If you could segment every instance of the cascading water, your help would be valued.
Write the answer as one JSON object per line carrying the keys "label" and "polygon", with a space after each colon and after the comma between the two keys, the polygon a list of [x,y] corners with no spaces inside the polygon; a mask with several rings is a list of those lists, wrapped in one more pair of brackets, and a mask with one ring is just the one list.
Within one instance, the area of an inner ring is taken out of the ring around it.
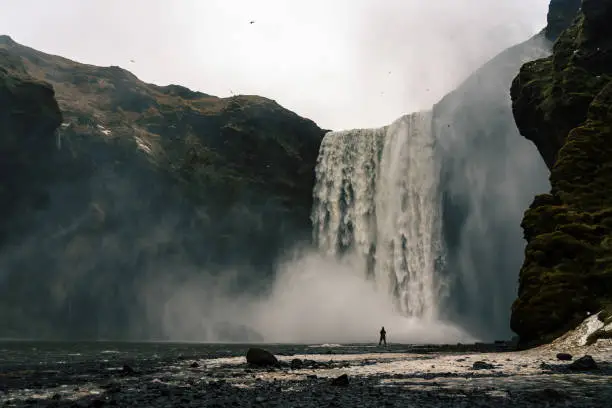
{"label": "cascading water", "polygon": [[434,141],[431,112],[421,112],[404,116],[384,128],[353,130],[327,133],[322,143],[317,164],[312,217],[314,239],[320,250],[330,255],[342,256],[353,255],[363,257],[367,265],[365,273],[374,279],[378,287],[393,294],[402,313],[409,316],[433,319],[437,317],[442,285],[436,273],[437,264],[441,256],[441,233],[440,200],[438,195],[439,167],[434,157]]}

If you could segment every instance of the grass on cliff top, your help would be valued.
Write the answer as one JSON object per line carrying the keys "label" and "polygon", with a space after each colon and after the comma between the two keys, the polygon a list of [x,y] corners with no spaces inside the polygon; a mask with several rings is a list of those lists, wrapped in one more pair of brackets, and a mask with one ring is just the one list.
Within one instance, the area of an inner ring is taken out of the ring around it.
{"label": "grass on cliff top", "polygon": [[[105,126],[118,126],[122,123],[135,121],[144,116],[151,116],[152,110],[163,111],[168,108],[174,112],[195,112],[200,115],[216,115],[231,107],[237,110],[245,106],[270,105],[275,103],[263,97],[252,95],[241,95],[228,98],[221,98],[190,90],[178,85],[159,86],[142,82],[127,70],[115,66],[101,67],[80,63],[58,56],[47,54],[13,42],[0,44],[0,67],[12,67],[41,81],[50,83],[56,91],[56,98],[62,110],[67,113],[67,122],[73,119],[71,113],[84,114],[95,119]],[[122,100],[135,100],[134,106],[122,107],[121,111],[114,109],[117,99]]]}

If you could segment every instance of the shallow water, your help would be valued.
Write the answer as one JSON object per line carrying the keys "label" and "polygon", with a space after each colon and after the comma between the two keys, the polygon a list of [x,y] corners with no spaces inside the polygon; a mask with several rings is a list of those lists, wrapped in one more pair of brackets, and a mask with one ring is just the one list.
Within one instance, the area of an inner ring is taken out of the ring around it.
{"label": "shallow water", "polygon": [[[0,340],[0,372],[8,368],[31,367],[58,364],[74,364],[92,362],[116,363],[134,360],[140,361],[159,362],[180,359],[204,359],[243,356],[248,348],[259,345],[249,344],[227,343],[222,344],[210,343],[135,342],[112,342],[100,341],[72,342]],[[503,345],[483,344],[459,345],[425,345],[389,344],[385,347],[372,344],[266,344],[260,346],[272,350],[279,355],[331,353],[344,354],[383,353],[421,353],[445,351],[455,352],[478,351],[497,351],[503,349]]]}

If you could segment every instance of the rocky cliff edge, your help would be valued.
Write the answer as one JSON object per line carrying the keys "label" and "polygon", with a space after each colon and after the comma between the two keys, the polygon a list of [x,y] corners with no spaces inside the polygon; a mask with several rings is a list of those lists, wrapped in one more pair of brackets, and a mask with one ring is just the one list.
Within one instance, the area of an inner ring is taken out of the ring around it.
{"label": "rocky cliff edge", "polygon": [[552,56],[525,64],[513,82],[511,90],[515,120],[522,135],[534,142],[551,171],[551,193],[537,196],[525,214],[522,225],[527,243],[524,263],[521,269],[518,298],[512,306],[511,328],[519,335],[524,346],[545,342],[574,327],[588,315],[612,306],[612,24],[612,0],[584,0],[578,17],[570,28],[564,31],[555,44]]}
{"label": "rocky cliff edge", "polygon": [[[22,212],[41,206],[48,198],[44,190],[45,177],[49,169],[45,165],[45,157],[54,150],[55,144],[54,132],[61,124],[62,116],[54,95],[53,89],[48,83],[37,80],[28,75],[21,61],[10,56],[6,50],[0,49],[0,210],[4,220],[10,220],[18,208]],[[1,222],[0,227],[0,243],[6,238],[6,222]]]}

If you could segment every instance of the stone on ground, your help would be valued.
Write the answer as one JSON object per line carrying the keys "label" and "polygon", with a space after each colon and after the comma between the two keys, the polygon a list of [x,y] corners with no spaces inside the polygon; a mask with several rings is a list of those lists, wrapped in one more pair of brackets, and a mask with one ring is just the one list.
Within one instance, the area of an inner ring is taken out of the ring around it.
{"label": "stone on ground", "polygon": [[247,352],[246,357],[247,363],[257,366],[275,366],[279,364],[278,360],[273,354],[266,350],[259,348],[250,348]]}

